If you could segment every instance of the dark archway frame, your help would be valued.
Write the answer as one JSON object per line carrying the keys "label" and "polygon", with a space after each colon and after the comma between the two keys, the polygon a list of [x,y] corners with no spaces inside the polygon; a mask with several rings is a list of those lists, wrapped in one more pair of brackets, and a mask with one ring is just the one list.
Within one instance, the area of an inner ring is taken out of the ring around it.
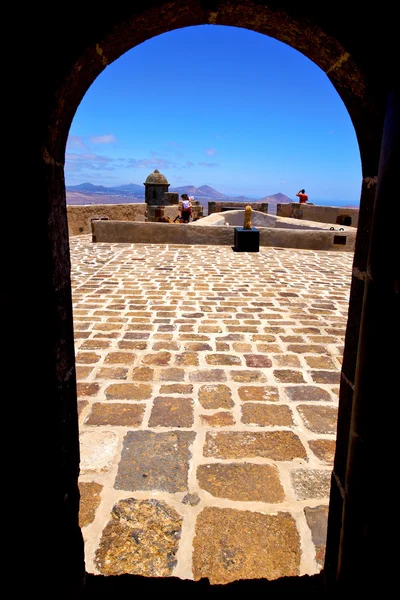
{"label": "dark archway frame", "polygon": [[[38,566],[37,578],[43,588],[51,584],[60,591],[59,597],[78,597],[84,588],[85,574],[82,537],[78,524],[79,494],[78,490],[79,448],[69,251],[64,174],[65,147],[71,122],[82,98],[98,75],[125,52],[152,37],[180,27],[209,24],[243,27],[276,38],[303,53],[326,73],[343,101],[352,121],[359,144],[362,168],[360,215],[353,268],[350,302],[341,378],[336,454],[332,477],[324,583],[327,591],[356,590],[369,592],[382,576],[383,559],[371,540],[371,532],[375,531],[376,519],[368,499],[371,486],[369,475],[377,449],[382,452],[386,436],[372,435],[374,419],[373,405],[377,394],[391,395],[396,388],[395,370],[388,372],[391,358],[384,360],[382,348],[387,342],[398,314],[398,272],[399,240],[387,215],[393,205],[392,191],[398,157],[399,101],[390,66],[391,14],[387,14],[385,6],[375,7],[373,15],[348,13],[345,3],[336,4],[333,10],[306,1],[302,3],[222,0],[138,1],[132,9],[120,1],[84,14],[69,7],[34,23],[35,93],[39,101],[31,115],[33,151],[30,156],[38,202],[30,214],[36,243],[27,254],[27,273],[25,283],[36,290],[22,320],[30,334],[26,347],[31,359],[20,393],[24,402],[23,390],[35,376],[45,401],[34,411],[33,422],[42,434],[31,452],[38,463],[46,465],[49,453],[58,457],[57,486],[50,485],[44,473],[41,490],[49,492],[47,501],[58,512],[57,549],[52,557],[53,531],[42,529],[46,555],[46,568]],[[372,44],[368,24],[372,17],[375,25]],[[35,348],[39,339],[43,348],[39,356]],[[52,425],[46,431],[40,424],[46,420]],[[24,241],[28,244],[33,238],[31,232]],[[47,513],[43,507],[37,518]]]}

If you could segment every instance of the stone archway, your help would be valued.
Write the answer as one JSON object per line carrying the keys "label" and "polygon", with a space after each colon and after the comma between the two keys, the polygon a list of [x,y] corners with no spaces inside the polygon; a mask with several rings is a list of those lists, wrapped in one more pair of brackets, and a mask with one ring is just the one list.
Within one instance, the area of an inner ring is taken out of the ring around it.
{"label": "stone archway", "polygon": [[[84,94],[101,71],[129,49],[151,37],[178,27],[210,23],[243,27],[274,37],[294,47],[316,63],[326,73],[341,97],[351,117],[359,142],[363,175],[360,209],[359,233],[356,246],[351,304],[343,365],[337,460],[335,466],[334,511],[328,567],[334,575],[338,560],[343,484],[345,480],[352,400],[355,384],[358,344],[374,203],[386,102],[391,83],[383,62],[378,70],[374,54],[384,57],[384,27],[379,35],[379,19],[384,23],[390,21],[383,10],[375,13],[375,46],[371,49],[369,37],[357,26],[357,18],[346,13],[326,14],[323,9],[304,3],[299,9],[281,1],[267,6],[259,2],[192,2],[155,2],[145,9],[139,3],[132,14],[117,4],[108,8],[106,14],[98,13],[80,17],[78,24],[73,10],[37,28],[37,84],[42,102],[32,119],[35,123],[35,151],[32,155],[39,201],[35,216],[39,238],[38,246],[29,258],[36,267],[35,280],[45,300],[33,299],[29,314],[37,316],[31,327],[33,340],[41,338],[45,348],[45,361],[39,362],[32,351],[32,365],[37,367],[44,385],[43,392],[61,405],[62,488],[64,500],[62,529],[58,532],[63,541],[62,570],[69,588],[79,587],[83,577],[81,541],[77,524],[79,454],[77,424],[71,301],[70,296],[68,236],[63,168],[66,141],[73,116]],[[51,439],[47,451],[60,447],[60,439]],[[41,320],[47,323],[46,332],[40,329]]]}

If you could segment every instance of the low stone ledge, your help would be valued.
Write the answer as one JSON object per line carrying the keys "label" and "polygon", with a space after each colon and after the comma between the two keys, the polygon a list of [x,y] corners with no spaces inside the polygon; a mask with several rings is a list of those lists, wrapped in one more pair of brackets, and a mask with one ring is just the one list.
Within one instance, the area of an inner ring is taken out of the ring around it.
{"label": "low stone ledge", "polygon": [[[201,226],[192,224],[150,223],[106,220],[104,221],[98,220],[91,223],[92,233],[92,242],[119,243],[140,243],[198,245],[225,245],[234,246],[234,227],[222,226]],[[260,228],[260,246],[319,250],[354,251],[356,230],[339,232],[324,229],[318,230],[303,230],[276,228]],[[341,237],[340,243],[336,242],[338,237]]]}

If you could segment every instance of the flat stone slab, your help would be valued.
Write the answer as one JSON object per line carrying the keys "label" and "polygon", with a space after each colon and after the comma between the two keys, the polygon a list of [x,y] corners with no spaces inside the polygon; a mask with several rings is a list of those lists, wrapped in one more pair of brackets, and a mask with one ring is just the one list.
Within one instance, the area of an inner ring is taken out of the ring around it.
{"label": "flat stone slab", "polygon": [[333,464],[336,446],[336,440],[320,439],[310,440],[309,439],[308,444],[313,453],[322,461],[328,464]]}
{"label": "flat stone slab", "polygon": [[142,423],[145,407],[143,404],[115,403],[94,403],[92,407],[91,411],[85,421],[85,424],[90,425],[113,425],[120,426],[139,427]]}
{"label": "flat stone slab", "polygon": [[169,492],[176,492],[187,491],[187,482],[189,463],[191,456],[189,448],[196,436],[195,432],[185,431],[173,431],[156,433],[149,431],[129,431],[124,438],[122,452],[114,485],[115,489],[132,490],[157,490]]}
{"label": "flat stone slab", "polygon": [[324,505],[314,507],[305,507],[304,511],[308,525],[311,531],[312,538],[315,548],[315,558],[317,563],[322,567],[324,566],[325,552],[326,546],[327,528],[329,507]]}
{"label": "flat stone slab", "polygon": [[298,500],[304,500],[320,498],[329,498],[331,478],[331,470],[305,469],[296,469],[291,474],[291,480],[295,495]]}
{"label": "flat stone slab", "polygon": [[199,401],[203,408],[208,409],[230,408],[234,406],[231,389],[227,386],[222,384],[217,385],[213,384],[201,386],[199,390]]}
{"label": "flat stone slab", "polygon": [[288,386],[285,388],[285,392],[289,399],[293,401],[332,401],[330,394],[324,389],[320,387],[316,386],[306,385],[301,386]]}
{"label": "flat stone slab", "polygon": [[80,468],[82,473],[88,472],[99,473],[107,472],[111,467],[117,452],[118,442],[118,437],[116,433],[110,431],[98,430],[93,431],[87,430],[80,433]]}
{"label": "flat stone slab", "polygon": [[197,470],[197,477],[200,487],[214,496],[237,501],[256,501],[272,503],[278,503],[283,501],[285,496],[284,491],[279,478],[279,473],[275,466],[271,465],[247,464],[212,464],[200,465]]}
{"label": "flat stone slab", "polygon": [[216,508],[206,508],[197,516],[195,535],[193,542],[193,554],[192,567],[194,579],[208,578],[211,585],[225,584],[242,579],[265,578],[271,581],[281,577],[299,576],[300,556],[300,540],[294,519],[290,514],[284,512],[273,515],[267,515],[255,512]]}
{"label": "flat stone slab", "polygon": [[181,533],[182,518],[175,510],[163,501],[153,499],[140,501],[133,498],[129,498],[121,501],[113,507],[110,520],[103,531],[99,547],[95,555],[95,562],[98,569],[103,575],[113,575],[132,574],[150,577],[170,577],[176,564],[176,554],[178,550]]}
{"label": "flat stone slab", "polygon": [[103,486],[95,482],[79,482],[80,501],[79,508],[79,526],[82,528],[92,523],[95,517],[96,511],[101,501],[101,493]]}
{"label": "flat stone slab", "polygon": [[338,412],[336,407],[324,406],[302,405],[298,405],[297,409],[307,428],[316,433],[330,434],[336,434],[337,418]]}
{"label": "flat stone slab", "polygon": [[268,405],[257,403],[246,403],[241,408],[242,415],[241,420],[244,424],[263,426],[284,426],[289,427],[294,425],[292,412],[288,406],[284,405]]}
{"label": "flat stone slab", "polygon": [[153,405],[148,424],[150,428],[159,426],[168,427],[190,427],[193,423],[194,419],[193,408],[193,402],[192,398],[181,397],[181,398],[162,396],[154,398]]}
{"label": "flat stone slab", "polygon": [[238,388],[238,394],[240,399],[245,402],[247,401],[258,402],[275,402],[279,401],[279,392],[277,387],[271,386],[243,386]]}
{"label": "flat stone slab", "polygon": [[207,432],[203,453],[205,457],[211,457],[223,459],[260,457],[269,458],[275,460],[290,461],[296,458],[307,459],[306,451],[298,436],[289,431],[259,432],[238,432]]}

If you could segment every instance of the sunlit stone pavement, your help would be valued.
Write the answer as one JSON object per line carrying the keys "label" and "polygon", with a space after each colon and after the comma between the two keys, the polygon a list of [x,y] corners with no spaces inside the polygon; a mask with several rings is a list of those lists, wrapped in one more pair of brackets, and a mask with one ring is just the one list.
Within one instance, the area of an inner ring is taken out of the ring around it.
{"label": "sunlit stone pavement", "polygon": [[99,575],[128,574],[196,580],[207,577],[212,585],[250,578],[275,578],[319,573],[323,565],[331,470],[335,448],[338,395],[353,254],[348,252],[329,252],[261,247],[258,253],[235,252],[229,247],[91,243],[91,235],[70,238],[81,458],[80,488],[81,494],[80,520],[85,542],[86,571]]}

